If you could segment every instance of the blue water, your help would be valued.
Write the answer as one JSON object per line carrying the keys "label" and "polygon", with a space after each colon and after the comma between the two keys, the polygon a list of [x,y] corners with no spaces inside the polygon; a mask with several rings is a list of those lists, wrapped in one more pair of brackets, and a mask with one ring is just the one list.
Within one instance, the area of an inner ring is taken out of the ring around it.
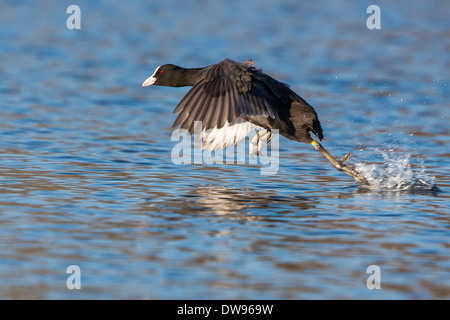
{"label": "blue water", "polygon": [[[449,68],[449,1],[377,1],[381,11],[381,30],[369,30],[366,25],[368,2],[340,1],[276,1],[75,1],[81,10],[81,30],[66,29],[67,9],[74,2],[58,1],[1,1],[0,28],[0,298],[65,299],[145,299],[334,299],[339,298],[450,299],[450,237]],[[175,165],[171,160],[173,109],[190,88],[140,87],[159,65],[170,63],[197,68],[228,58],[241,61],[252,58],[265,72],[286,83],[317,109],[325,134],[324,146],[337,157],[353,151],[351,161],[369,176],[374,186],[366,189],[336,169],[310,146],[280,137],[279,171],[274,175],[262,176],[258,164]],[[79,265],[81,272],[81,290],[66,288],[68,265]],[[381,290],[369,290],[366,285],[370,264],[381,268]],[[416,178],[424,182],[419,188],[408,188]]]}

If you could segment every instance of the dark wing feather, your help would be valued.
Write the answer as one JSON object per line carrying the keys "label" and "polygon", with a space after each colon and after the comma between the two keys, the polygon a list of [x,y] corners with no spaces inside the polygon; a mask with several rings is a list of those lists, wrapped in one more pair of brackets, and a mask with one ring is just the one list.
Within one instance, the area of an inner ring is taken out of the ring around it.
{"label": "dark wing feather", "polygon": [[[194,88],[189,91],[190,94],[185,95],[178,105],[174,112],[175,113],[181,112],[177,118],[174,123],[173,128],[177,127],[182,124],[185,123],[189,116],[189,115],[193,113],[195,108],[199,108],[202,107],[198,103],[203,94],[203,90],[197,90],[200,88]],[[188,127],[181,126],[186,129]]]}
{"label": "dark wing feather", "polygon": [[227,122],[230,123],[241,117],[247,118],[270,117],[274,119],[287,112],[282,108],[287,108],[280,99],[261,79],[262,72],[252,67],[226,59],[210,68],[206,73],[204,79],[200,80],[186,95],[179,103],[174,112],[179,114],[173,126],[187,129],[192,133],[194,121],[203,121],[203,129],[222,128]]}

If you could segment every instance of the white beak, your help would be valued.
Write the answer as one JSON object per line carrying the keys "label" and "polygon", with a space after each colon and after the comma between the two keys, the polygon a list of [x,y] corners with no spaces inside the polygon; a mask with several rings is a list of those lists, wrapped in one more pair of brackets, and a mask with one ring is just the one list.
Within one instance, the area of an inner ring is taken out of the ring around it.
{"label": "white beak", "polygon": [[152,75],[152,76],[145,80],[142,85],[143,87],[153,85],[157,79]]}
{"label": "white beak", "polygon": [[157,72],[161,66],[158,66],[155,70],[153,74],[147,79],[146,79],[142,85],[143,87],[153,85],[156,81],[157,80],[156,77],[154,77]]}

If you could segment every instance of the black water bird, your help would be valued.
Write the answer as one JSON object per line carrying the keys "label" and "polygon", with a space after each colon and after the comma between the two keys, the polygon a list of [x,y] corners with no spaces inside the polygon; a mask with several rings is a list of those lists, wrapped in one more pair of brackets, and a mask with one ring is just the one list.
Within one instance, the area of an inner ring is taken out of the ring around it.
{"label": "black water bird", "polygon": [[141,86],[157,85],[173,87],[194,86],[179,103],[173,113],[180,113],[172,126],[187,129],[191,134],[195,132],[196,121],[201,121],[201,126],[200,136],[203,141],[203,148],[214,150],[225,148],[236,143],[246,137],[249,132],[256,129],[257,133],[250,144],[258,154],[262,145],[261,141],[269,142],[272,137],[275,128],[281,135],[289,139],[313,145],[315,149],[327,158],[337,169],[346,173],[361,183],[368,184],[367,180],[350,164],[343,164],[349,158],[350,152],[340,160],[337,160],[328,153],[319,142],[312,139],[310,131],[321,141],[323,137],[323,131],[316,112],[306,101],[290,89],[288,85],[278,81],[253,66],[254,62],[250,60],[241,63],[226,59],[218,63],[201,68],[185,68],[170,64],[159,66],[149,78]]}

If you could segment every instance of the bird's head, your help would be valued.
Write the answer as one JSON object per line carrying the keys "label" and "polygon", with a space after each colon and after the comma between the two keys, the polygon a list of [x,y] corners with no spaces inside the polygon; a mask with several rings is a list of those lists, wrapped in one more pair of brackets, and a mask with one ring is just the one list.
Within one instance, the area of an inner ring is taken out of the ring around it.
{"label": "bird's head", "polygon": [[172,64],[165,64],[167,65],[158,66],[154,72],[150,77],[146,79],[142,85],[143,87],[152,85],[167,86],[173,86],[171,87],[177,86],[181,76],[181,72],[182,68]]}

